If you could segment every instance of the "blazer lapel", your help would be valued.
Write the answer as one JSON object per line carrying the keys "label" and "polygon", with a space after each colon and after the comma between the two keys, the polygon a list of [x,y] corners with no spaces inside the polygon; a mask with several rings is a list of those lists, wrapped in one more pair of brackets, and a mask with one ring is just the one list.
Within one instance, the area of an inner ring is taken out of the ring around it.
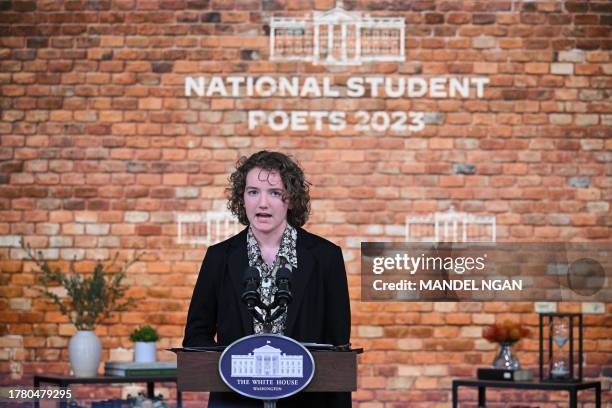
{"label": "blazer lapel", "polygon": [[234,290],[239,303],[240,319],[241,319],[244,335],[253,334],[253,318],[248,312],[247,308],[242,303],[241,298],[244,291],[243,283],[244,277],[244,273],[249,264],[248,260],[246,240],[246,228],[242,232],[236,235],[228,251],[228,268]]}
{"label": "blazer lapel", "polygon": [[288,310],[285,331],[285,335],[291,336],[306,290],[307,284],[311,276],[315,266],[315,260],[313,255],[310,250],[311,242],[310,238],[303,229],[297,228],[298,233],[297,242],[297,254],[298,266],[297,270],[292,271],[291,291],[293,296],[293,302],[288,306]]}

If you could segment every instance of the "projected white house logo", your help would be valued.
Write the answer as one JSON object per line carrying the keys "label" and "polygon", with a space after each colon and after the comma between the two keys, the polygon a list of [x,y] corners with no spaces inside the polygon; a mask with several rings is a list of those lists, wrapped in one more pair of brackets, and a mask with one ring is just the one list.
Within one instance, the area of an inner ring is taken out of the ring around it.
{"label": "projected white house logo", "polygon": [[291,355],[281,354],[281,350],[267,344],[261,347],[253,349],[253,352],[246,355],[232,355],[231,360],[231,377],[236,377],[287,378],[303,378],[303,356],[299,355]]}
{"label": "projected white house logo", "polygon": [[400,62],[405,60],[405,20],[399,17],[375,17],[355,11],[348,11],[343,8],[343,2],[339,0],[334,8],[324,12],[315,11],[310,18],[272,17],[270,27],[270,59],[274,61],[301,61],[310,62],[316,65],[359,65],[365,62]]}

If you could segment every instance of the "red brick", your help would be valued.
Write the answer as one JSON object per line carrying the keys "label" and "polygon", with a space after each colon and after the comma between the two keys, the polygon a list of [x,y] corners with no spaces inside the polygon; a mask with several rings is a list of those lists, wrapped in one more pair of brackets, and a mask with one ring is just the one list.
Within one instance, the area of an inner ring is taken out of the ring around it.
{"label": "red brick", "polygon": [[[186,309],[206,246],[176,247],[176,212],[201,213],[223,205],[227,177],[238,157],[264,148],[288,151],[301,160],[312,183],[313,212],[307,228],[343,246],[353,304],[353,344],[367,348],[359,364],[361,391],[354,394],[355,406],[431,406],[448,400],[449,377],[475,376],[474,368],[493,359],[494,347],[483,351],[480,339],[461,339],[461,327],[481,323],[473,318],[484,311],[499,320],[515,319],[535,327],[533,304],[482,303],[476,308],[442,313],[430,303],[400,302],[380,304],[359,302],[359,240],[401,238],[406,215],[431,215],[452,206],[470,214],[496,214],[498,241],[609,240],[610,183],[606,177],[611,144],[606,138],[611,112],[605,101],[610,62],[609,18],[603,2],[522,2],[515,11],[509,2],[437,2],[433,1],[370,3],[365,8],[374,15],[402,15],[407,23],[406,62],[362,64],[356,68],[269,61],[266,19],[258,2],[190,0],[103,1],[92,8],[90,2],[70,1],[62,5],[47,0],[6,2],[5,35],[0,36],[0,162],[0,234],[23,235],[45,250],[55,228],[93,256],[99,248],[119,251],[122,259],[139,249],[147,252],[147,258],[127,274],[132,283],[129,293],[140,300],[138,309],[116,314],[98,328],[106,356],[111,348],[131,346],[126,336],[137,325],[152,321],[164,335],[164,348],[181,341]],[[484,98],[204,98],[183,96],[185,76],[244,75],[328,76],[341,88],[349,76],[470,76],[474,74],[488,77]],[[343,131],[275,132],[268,129],[247,130],[243,112],[256,109],[343,110],[353,117],[356,110],[425,111],[440,120],[417,133],[355,133],[349,128]],[[14,321],[15,313],[0,315],[0,322],[22,336],[23,349],[14,351],[14,366],[27,372],[68,372],[67,350],[61,347],[75,330],[51,303],[34,299],[28,322]],[[8,310],[11,298],[35,298],[28,286],[34,284],[33,265],[23,263],[4,247],[1,269],[11,275],[11,290],[1,289],[0,309]],[[608,345],[603,316],[585,316],[591,330],[586,332],[587,376],[599,376]],[[312,2],[264,2],[264,11],[299,16],[332,8],[335,1],[319,0]],[[528,339],[518,344],[524,365],[537,365],[536,340]],[[144,211],[150,215],[144,223],[124,224],[125,211]],[[85,224],[108,224],[108,237],[86,235]],[[503,392],[498,399],[525,405],[533,402],[520,394]],[[455,175],[454,164],[474,164],[475,175]],[[177,188],[194,188],[200,199],[176,198]],[[585,176],[591,183],[588,188],[570,187],[567,179]],[[360,338],[360,326],[373,326],[381,338]],[[241,61],[242,50],[258,50],[261,61]],[[580,304],[561,302],[559,310],[580,311]],[[91,272],[92,259],[77,264],[77,271]],[[401,338],[416,341],[402,345],[418,349],[399,351]],[[13,367],[0,361],[0,376],[10,372]],[[168,301],[145,300],[167,293]],[[427,370],[429,366],[447,370],[447,375]],[[403,376],[410,366],[417,378]],[[85,388],[83,394],[100,392],[94,387]],[[86,222],[80,210],[95,218]]]}
{"label": "red brick", "polygon": [[144,224],[140,225],[136,225],[136,233],[137,235],[141,235],[148,236],[153,235],[157,236],[161,234],[161,226],[159,225]]}

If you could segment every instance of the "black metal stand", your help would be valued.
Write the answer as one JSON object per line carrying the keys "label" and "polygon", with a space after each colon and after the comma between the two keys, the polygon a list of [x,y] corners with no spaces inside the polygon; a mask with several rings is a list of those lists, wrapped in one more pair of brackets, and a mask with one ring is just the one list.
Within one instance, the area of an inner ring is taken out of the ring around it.
{"label": "black metal stand", "polygon": [[577,408],[578,395],[578,391],[593,388],[595,392],[595,408],[601,408],[601,382],[560,383],[546,382],[524,382],[502,381],[494,381],[471,379],[464,380],[453,380],[452,385],[452,408],[458,408],[458,391],[459,387],[478,387],[478,407],[486,407],[486,388],[505,388],[522,389],[545,390],[557,390],[568,391],[569,395],[569,408]]}
{"label": "black metal stand", "polygon": [[[539,315],[539,375],[540,381],[581,382],[583,378],[583,317],[581,313],[544,313]],[[551,332],[554,319],[562,319],[564,318],[568,319],[569,327],[568,339],[569,341],[569,372],[566,378],[555,379],[549,367],[545,371],[545,365],[549,365],[553,357],[553,334]],[[575,340],[578,344],[577,357],[577,365],[574,360]],[[547,345],[545,348],[544,335],[545,328],[548,328],[548,334]],[[573,329],[576,328],[578,333],[577,340]],[[547,354],[547,362],[544,361],[544,354]],[[576,365],[577,373],[574,371]]]}
{"label": "black metal stand", "polygon": [[[99,384],[122,383],[147,383],[147,398],[154,398],[154,386],[155,382],[177,382],[177,376],[146,376],[130,377],[108,376],[102,376],[79,378],[71,376],[57,375],[35,375],[33,381],[34,388],[37,388],[44,383],[57,385],[61,388],[66,388],[72,384]],[[177,395],[176,400],[178,408],[182,408],[182,393],[177,389]],[[68,401],[59,401],[60,408],[66,408],[68,405]],[[34,407],[37,408],[40,406],[39,401],[34,401]]]}

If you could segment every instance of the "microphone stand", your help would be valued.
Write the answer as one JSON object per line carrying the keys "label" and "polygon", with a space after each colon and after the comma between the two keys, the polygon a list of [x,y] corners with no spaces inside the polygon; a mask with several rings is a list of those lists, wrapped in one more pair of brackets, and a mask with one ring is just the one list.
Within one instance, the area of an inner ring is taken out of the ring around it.
{"label": "microphone stand", "polygon": [[[263,324],[264,334],[272,334],[272,322],[285,313],[287,309],[287,305],[278,303],[276,299],[271,305],[266,305],[258,298],[255,304],[250,308],[247,304],[247,309],[254,319]],[[276,408],[276,400],[263,400],[263,408]],[[255,308],[257,307],[263,311],[263,315]],[[276,311],[272,312],[275,307]]]}
{"label": "microphone stand", "polygon": [[[275,301],[269,305],[266,305],[258,299],[256,303],[251,307],[247,306],[247,309],[253,318],[257,321],[263,324],[263,333],[268,334],[272,334],[272,325],[273,321],[279,318],[282,314],[286,312],[288,306],[279,304]],[[259,312],[256,308],[262,309],[263,314]],[[271,311],[276,308],[276,311],[273,312]]]}
{"label": "microphone stand", "polygon": [[[291,271],[286,268],[281,268],[278,273],[277,278],[277,286],[280,286],[277,291],[274,301],[269,305],[265,305],[261,300],[260,294],[256,290],[259,285],[257,281],[257,277],[253,275],[253,268],[249,268],[246,273],[247,275],[247,291],[243,294],[242,299],[252,317],[263,325],[263,332],[267,334],[272,334],[272,323],[287,311],[287,306],[292,300],[292,296],[290,290],[290,280]],[[263,408],[276,408],[276,400],[263,400]],[[251,286],[255,283],[256,287]]]}

